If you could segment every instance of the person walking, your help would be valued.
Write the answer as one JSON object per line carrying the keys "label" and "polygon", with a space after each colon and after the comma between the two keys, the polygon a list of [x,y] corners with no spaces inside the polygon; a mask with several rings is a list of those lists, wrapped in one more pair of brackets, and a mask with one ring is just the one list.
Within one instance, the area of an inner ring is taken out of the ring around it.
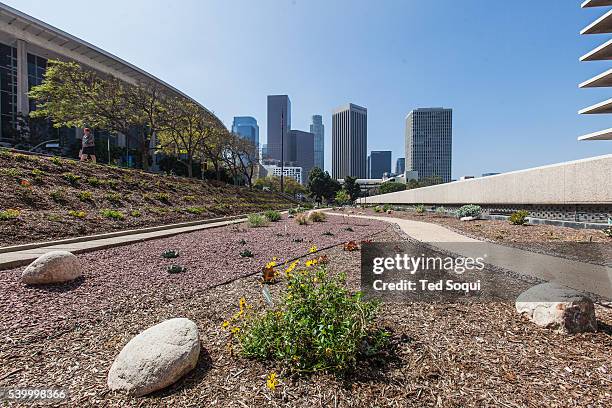
{"label": "person walking", "polygon": [[95,146],[95,141],[94,136],[91,132],[89,128],[84,128],[84,134],[82,140],[82,146],[80,154],[80,160],[85,161],[89,159],[94,163],[96,163]]}

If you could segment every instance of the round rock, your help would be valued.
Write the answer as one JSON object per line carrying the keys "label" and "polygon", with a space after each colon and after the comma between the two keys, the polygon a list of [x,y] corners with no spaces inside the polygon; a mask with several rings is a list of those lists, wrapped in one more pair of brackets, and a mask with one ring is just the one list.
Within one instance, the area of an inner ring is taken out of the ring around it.
{"label": "round rock", "polygon": [[82,276],[82,271],[80,263],[77,257],[71,253],[66,251],[52,251],[41,256],[34,261],[23,271],[21,279],[24,284],[43,284],[60,283],[70,281]]}
{"label": "round rock", "polygon": [[559,332],[566,333],[593,332],[597,330],[597,322],[592,300],[579,291],[553,283],[544,283],[533,287],[524,292],[517,298],[515,306],[517,311],[539,326],[555,330]]}
{"label": "round rock", "polygon": [[197,325],[192,321],[185,318],[174,318],[163,322],[147,329],[129,341],[116,358],[111,367],[108,375],[107,384],[111,390],[122,390],[133,396],[142,396],[164,388],[172,384],[194,368],[199,358],[200,346]]}

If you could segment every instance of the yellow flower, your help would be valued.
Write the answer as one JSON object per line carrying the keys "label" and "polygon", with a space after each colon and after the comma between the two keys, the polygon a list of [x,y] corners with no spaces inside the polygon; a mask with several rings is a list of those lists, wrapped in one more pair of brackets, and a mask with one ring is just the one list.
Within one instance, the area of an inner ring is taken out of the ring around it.
{"label": "yellow flower", "polygon": [[325,351],[325,355],[327,356],[331,356],[332,352],[332,349],[330,348],[326,348]]}
{"label": "yellow flower", "polygon": [[296,268],[299,263],[299,260],[295,260],[297,261],[292,262],[289,266],[285,271],[285,274],[288,276],[290,276],[291,272]]}
{"label": "yellow flower", "polygon": [[242,297],[241,299],[240,297],[239,304],[240,312],[243,312],[246,305],[246,301],[244,297]]}
{"label": "yellow flower", "polygon": [[273,372],[268,375],[266,383],[267,388],[269,388],[273,392],[278,384],[278,380],[276,378],[276,373]]}
{"label": "yellow flower", "polygon": [[228,327],[230,323],[228,322],[230,321],[224,321],[222,325],[222,326],[224,329]]}
{"label": "yellow flower", "polygon": [[277,264],[274,259],[273,261],[272,259],[272,261],[266,264],[266,269],[271,269],[278,265]]}
{"label": "yellow flower", "polygon": [[231,329],[231,333],[234,334],[238,333],[240,330],[240,328],[238,327],[234,327]]}
{"label": "yellow flower", "polygon": [[313,253],[317,252],[317,247],[318,246],[314,245],[310,247],[309,252],[309,253]]}
{"label": "yellow flower", "polygon": [[318,263],[317,259],[313,259],[306,261],[305,265],[308,267],[310,267],[316,265]]}

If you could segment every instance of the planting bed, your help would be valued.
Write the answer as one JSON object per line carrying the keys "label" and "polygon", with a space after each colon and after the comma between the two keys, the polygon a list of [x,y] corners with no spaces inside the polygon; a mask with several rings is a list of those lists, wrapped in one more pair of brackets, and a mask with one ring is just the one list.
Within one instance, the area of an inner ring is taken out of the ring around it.
{"label": "planting bed", "polygon": [[[322,248],[349,240],[371,237],[375,241],[395,241],[402,238],[389,223],[329,216],[328,221],[301,227],[289,219],[258,229],[247,229],[242,225],[197,232],[78,256],[86,267],[83,281],[52,288],[26,288],[18,282],[20,269],[0,272],[0,386],[63,387],[69,391],[68,406],[161,406],[275,407],[468,406],[610,406],[612,311],[597,304],[600,332],[566,337],[538,328],[516,315],[512,304],[502,302],[382,304],[379,323],[393,333],[389,352],[359,363],[356,373],[344,379],[322,374],[293,379],[273,364],[246,360],[227,352],[228,332],[220,327],[223,321],[236,312],[241,296],[257,309],[264,308],[258,276],[251,276],[274,256],[284,259],[304,255],[313,243]],[[198,323],[203,351],[196,369],[171,387],[144,398],[132,399],[106,389],[106,376],[113,359],[130,338],[146,328],[171,317],[187,317]],[[347,271],[352,289],[358,290],[360,252],[345,252],[338,246],[321,252],[329,257],[331,271]],[[164,266],[177,262],[188,268],[186,273],[168,276]],[[266,376],[275,371],[281,381],[274,392],[266,387]],[[179,259],[165,260],[160,256],[165,249],[180,249]],[[277,299],[285,286],[282,280],[272,287],[272,299]],[[248,247],[254,258],[239,257],[239,252]],[[512,281],[514,286],[529,287],[528,282]],[[347,221],[354,231],[347,232]]]}
{"label": "planting bed", "polygon": [[141,171],[78,162],[56,158],[48,158],[12,153],[0,149],[0,246],[5,246],[145,227],[255,212],[270,209],[286,209],[295,205],[287,199],[273,193],[200,180],[146,173]]}

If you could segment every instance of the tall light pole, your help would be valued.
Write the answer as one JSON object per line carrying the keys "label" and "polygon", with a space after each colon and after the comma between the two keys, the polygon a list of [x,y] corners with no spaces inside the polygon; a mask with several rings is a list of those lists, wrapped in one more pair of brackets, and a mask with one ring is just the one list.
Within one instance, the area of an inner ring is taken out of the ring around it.
{"label": "tall light pole", "polygon": [[281,108],[281,168],[280,185],[280,189],[281,193],[284,193],[284,112],[282,106]]}

